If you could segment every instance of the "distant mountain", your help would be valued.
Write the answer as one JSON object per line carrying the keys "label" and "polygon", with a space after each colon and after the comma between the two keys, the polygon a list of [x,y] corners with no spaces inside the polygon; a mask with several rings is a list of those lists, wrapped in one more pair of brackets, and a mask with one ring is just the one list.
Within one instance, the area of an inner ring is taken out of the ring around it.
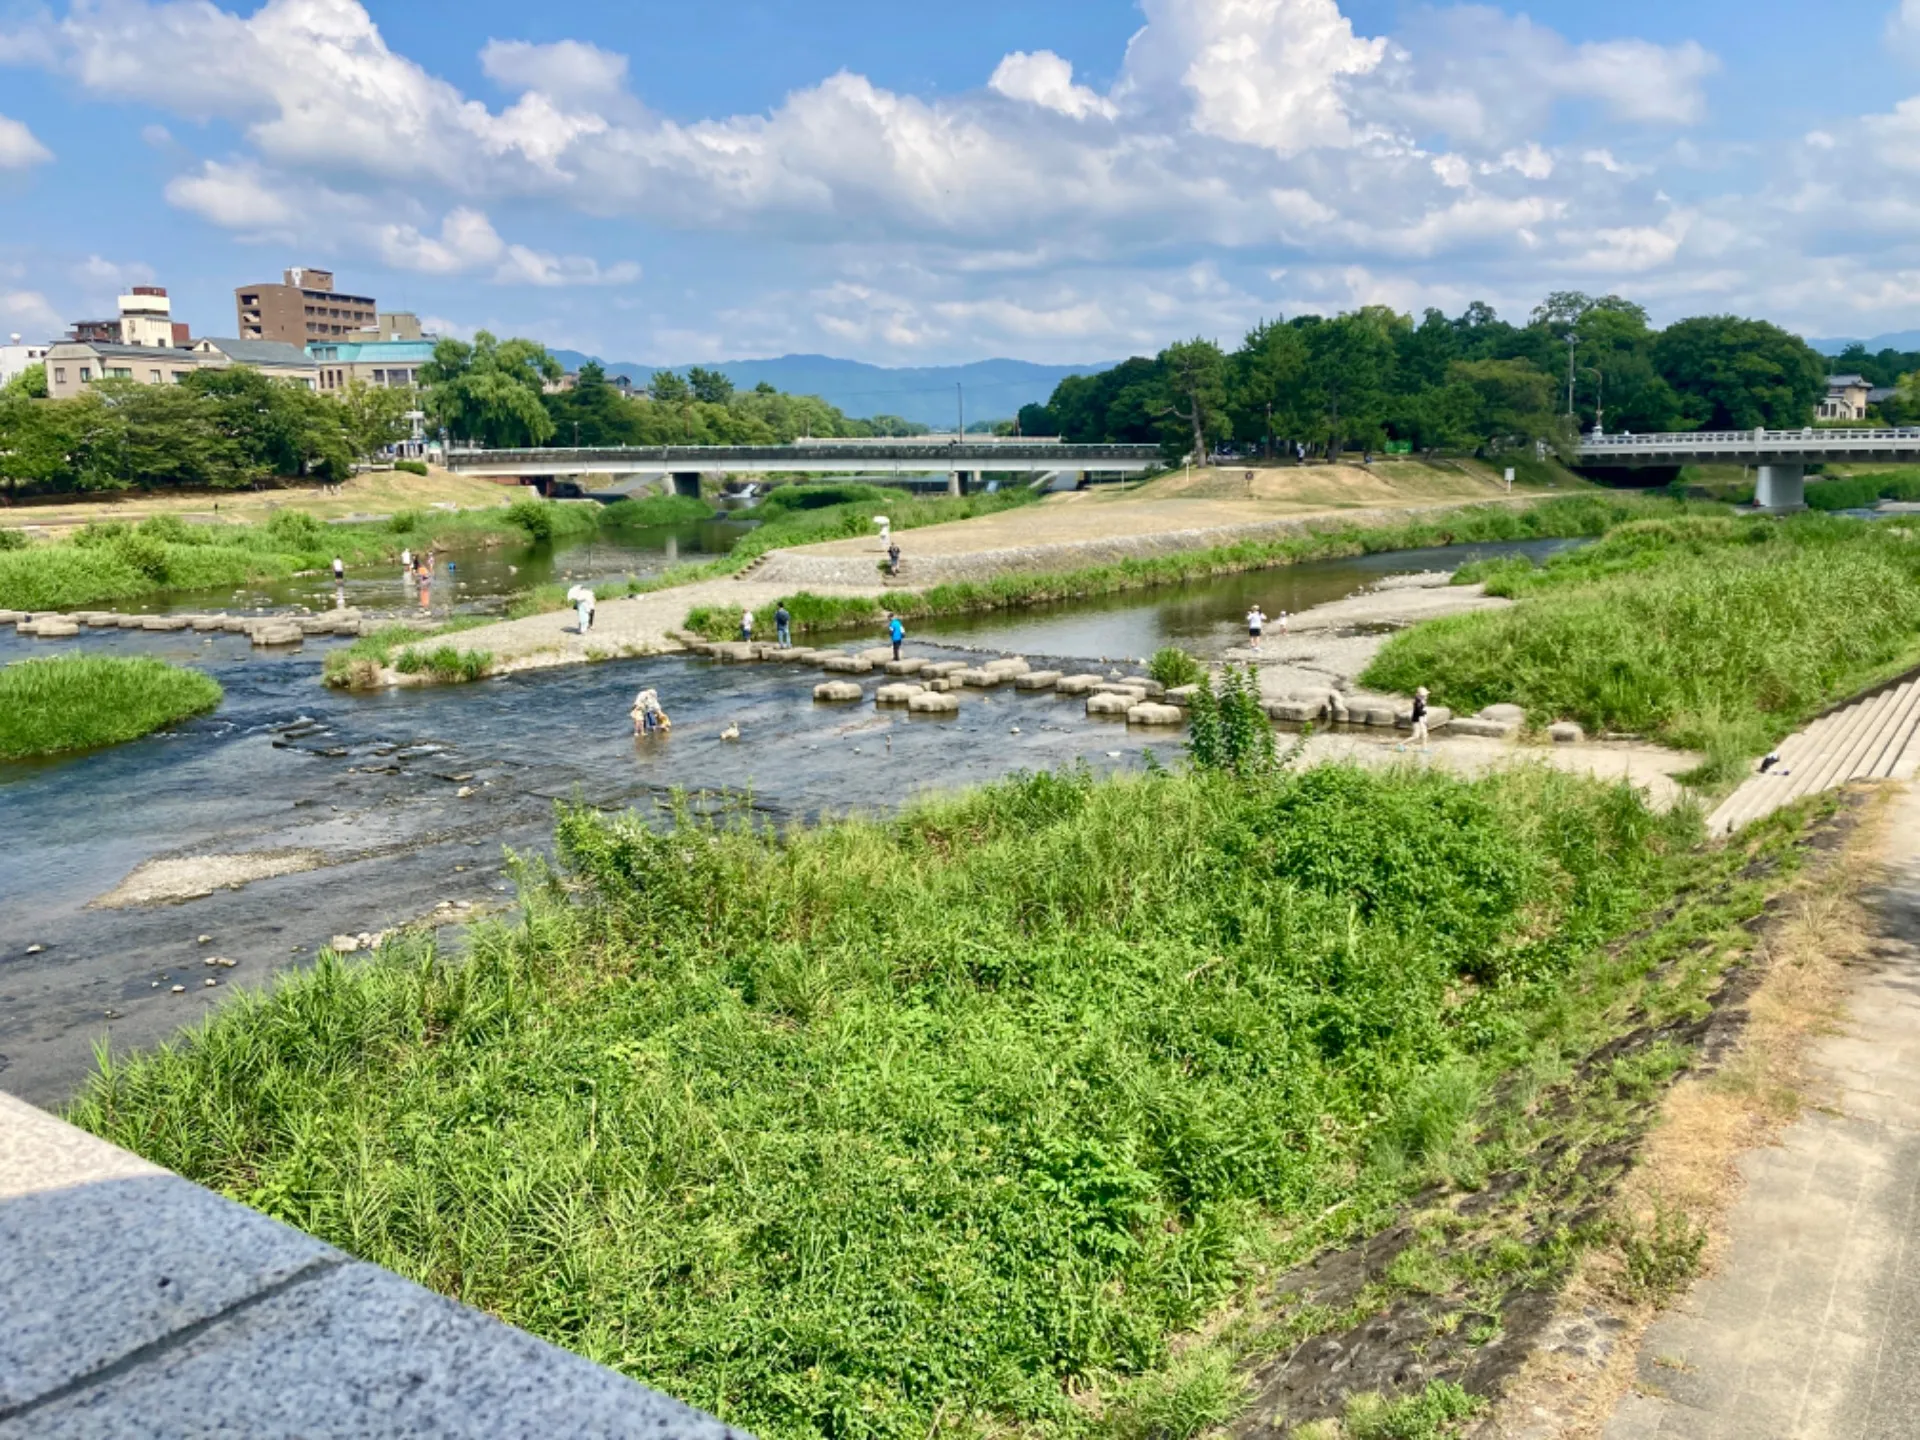
{"label": "distant mountain", "polygon": [[[788,355],[772,359],[724,361],[704,366],[725,373],[739,389],[750,389],[763,381],[787,393],[818,395],[850,416],[859,418],[885,413],[947,430],[956,419],[956,385],[961,387],[966,422],[1011,418],[1024,404],[1047,402],[1059,381],[1069,375],[1098,373],[1118,362],[1104,361],[1078,365],[1044,365],[1010,359],[992,359],[952,366],[890,368],[820,355]],[[654,371],[666,368],[684,374],[690,366],[601,361],[607,372],[644,384]],[[551,352],[570,371],[593,357],[567,349]]]}
{"label": "distant mountain", "polygon": [[1885,348],[1904,353],[1920,351],[1920,331],[1905,331],[1885,334],[1860,342],[1850,338],[1809,339],[1807,343],[1815,350],[1829,356],[1836,356],[1854,343],[1863,343],[1868,353],[1877,353]]}

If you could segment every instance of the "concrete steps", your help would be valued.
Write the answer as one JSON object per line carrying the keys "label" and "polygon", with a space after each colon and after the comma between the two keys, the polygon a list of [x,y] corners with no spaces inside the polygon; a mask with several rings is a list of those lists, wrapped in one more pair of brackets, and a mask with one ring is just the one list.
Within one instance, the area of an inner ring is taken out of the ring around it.
{"label": "concrete steps", "polygon": [[1778,763],[1770,772],[1749,777],[1708,819],[1709,833],[1718,838],[1797,800],[1862,779],[1911,779],[1920,768],[1920,677],[1916,677],[1821,718],[1781,743]]}

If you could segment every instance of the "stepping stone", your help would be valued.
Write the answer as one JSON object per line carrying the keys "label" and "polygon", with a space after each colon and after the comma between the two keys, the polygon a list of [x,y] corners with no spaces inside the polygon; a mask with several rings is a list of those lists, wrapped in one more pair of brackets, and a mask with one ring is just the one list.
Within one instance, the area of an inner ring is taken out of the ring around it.
{"label": "stepping stone", "polygon": [[1030,669],[1029,663],[1022,657],[1007,657],[985,663],[980,668],[989,672],[1001,673],[1011,676],[1027,673]]}
{"label": "stepping stone", "polygon": [[912,697],[908,702],[909,712],[916,714],[951,714],[959,711],[960,705],[958,696],[951,693],[923,692]]}
{"label": "stepping stone", "polygon": [[1584,730],[1579,724],[1569,721],[1560,721],[1548,727],[1549,738],[1556,743],[1582,743],[1586,738]]}
{"label": "stepping stone", "polygon": [[1030,671],[1015,676],[1014,683],[1016,689],[1024,691],[1043,691],[1053,689],[1062,676],[1060,671],[1045,670],[1041,671]]}
{"label": "stepping stone", "polygon": [[945,679],[969,668],[965,661],[939,661],[926,663],[919,673],[924,677]]}
{"label": "stepping stone", "polygon": [[874,647],[856,653],[861,657],[876,665],[890,661],[892,657],[892,647],[888,646]]}
{"label": "stepping stone", "polygon": [[41,638],[69,638],[79,635],[80,626],[64,616],[52,615],[30,622],[23,622],[16,626],[16,633]]}
{"label": "stepping stone", "polygon": [[305,634],[297,624],[270,624],[256,626],[249,632],[252,643],[257,647],[269,647],[301,644]]}
{"label": "stepping stone", "polygon": [[914,696],[927,693],[924,687],[917,684],[901,683],[893,683],[880,685],[875,693],[876,704],[884,706],[893,705],[907,705]]}
{"label": "stepping stone", "polygon": [[747,642],[718,642],[711,649],[714,657],[726,663],[744,663],[753,660],[753,646]]}
{"label": "stepping stone", "polygon": [[1524,707],[1516,704],[1502,703],[1486,706],[1475,715],[1477,719],[1507,724],[1517,727],[1524,724],[1527,715]]}
{"label": "stepping stone", "polygon": [[864,692],[859,684],[847,681],[828,681],[814,687],[813,697],[816,701],[840,703],[847,702],[856,702],[862,699]]}
{"label": "stepping stone", "polygon": [[170,616],[150,615],[143,618],[142,628],[149,631],[176,631],[186,629],[189,623],[187,618],[182,616]]}
{"label": "stepping stone", "polygon": [[949,678],[967,687],[987,689],[994,688],[1007,682],[1010,676],[1007,672],[987,669],[963,669]]}
{"label": "stepping stone", "polygon": [[1103,676],[1088,674],[1082,674],[1066,677],[1058,681],[1055,688],[1057,694],[1068,697],[1075,697],[1089,694],[1099,685],[1106,683]]}
{"label": "stepping stone", "polygon": [[888,660],[883,667],[887,674],[901,676],[917,675],[928,663],[924,658],[905,658],[898,660]]}
{"label": "stepping stone", "polygon": [[30,618],[29,613],[10,609],[0,609],[0,624],[12,624],[16,625]]}
{"label": "stepping stone", "polygon": [[1476,717],[1462,717],[1451,720],[1448,726],[1449,732],[1470,736],[1505,740],[1513,738],[1519,728],[1515,725]]}
{"label": "stepping stone", "polygon": [[1132,725],[1153,726],[1180,726],[1186,723],[1186,713],[1174,705],[1148,702],[1134,705],[1126,713],[1127,722]]}
{"label": "stepping stone", "polygon": [[1184,707],[1190,707],[1194,696],[1200,687],[1196,684],[1176,687],[1166,692],[1165,700],[1169,703]]}
{"label": "stepping stone", "polygon": [[1131,695],[1102,692],[1088,695],[1085,703],[1087,716],[1126,716],[1131,709],[1142,702],[1139,698]]}
{"label": "stepping stone", "polygon": [[[217,615],[190,616],[190,626],[194,631],[203,633],[223,630],[225,625],[225,617]],[[353,621],[357,627],[357,616]]]}
{"label": "stepping stone", "polygon": [[1269,718],[1286,723],[1299,724],[1312,723],[1322,718],[1325,708],[1323,700],[1277,700],[1266,707]]}
{"label": "stepping stone", "polygon": [[864,655],[853,655],[841,653],[833,653],[822,663],[822,670],[833,673],[869,673],[873,668],[873,662]]}
{"label": "stepping stone", "polygon": [[1144,685],[1129,681],[1114,681],[1102,680],[1092,687],[1093,693],[1132,695],[1139,699],[1148,699],[1148,693]]}
{"label": "stepping stone", "polygon": [[136,614],[122,614],[117,621],[118,628],[129,629],[140,629],[145,628],[145,621],[148,617]]}

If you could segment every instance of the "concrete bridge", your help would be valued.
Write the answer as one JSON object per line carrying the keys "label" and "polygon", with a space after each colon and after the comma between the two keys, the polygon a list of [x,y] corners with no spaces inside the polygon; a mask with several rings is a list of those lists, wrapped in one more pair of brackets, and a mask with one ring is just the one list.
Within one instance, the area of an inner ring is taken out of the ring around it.
{"label": "concrete bridge", "polygon": [[982,473],[1025,475],[1040,479],[1099,474],[1136,475],[1165,464],[1158,446],[1123,444],[1070,444],[1055,440],[971,437],[965,439],[920,437],[911,439],[834,439],[768,446],[683,446],[515,449],[511,450],[455,449],[446,456],[448,468],[471,475],[534,478],[592,476],[670,478],[675,492],[696,495],[702,475],[829,474],[858,473],[871,477],[946,474],[949,494],[965,494]]}
{"label": "concrete bridge", "polygon": [[1574,464],[1584,467],[1611,468],[1673,467],[1690,464],[1739,464],[1757,468],[1756,506],[1771,510],[1804,509],[1804,479],[1807,465],[1840,462],[1920,463],[1920,429],[1805,428],[1796,430],[1705,431],[1631,435],[1590,434],[1581,438]]}

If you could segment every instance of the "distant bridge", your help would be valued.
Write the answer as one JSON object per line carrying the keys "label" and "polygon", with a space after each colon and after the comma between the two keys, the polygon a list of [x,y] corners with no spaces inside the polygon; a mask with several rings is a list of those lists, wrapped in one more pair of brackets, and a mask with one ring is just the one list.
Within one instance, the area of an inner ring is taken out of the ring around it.
{"label": "distant bridge", "polygon": [[871,475],[947,474],[949,493],[964,494],[983,472],[1044,477],[1139,474],[1165,464],[1159,446],[1124,444],[1070,444],[1052,440],[979,438],[964,440],[821,440],[769,446],[682,446],[500,449],[454,449],[447,456],[448,468],[471,475],[534,478],[587,476],[670,478],[676,492],[697,495],[701,476],[860,472]]}
{"label": "distant bridge", "polygon": [[1695,464],[1739,464],[1757,467],[1756,505],[1769,510],[1803,509],[1805,468],[1811,464],[1862,461],[1908,464],[1920,462],[1920,428],[1878,429],[1852,428],[1816,429],[1798,429],[1605,435],[1595,433],[1581,438],[1574,464],[1582,466],[1635,468]]}

